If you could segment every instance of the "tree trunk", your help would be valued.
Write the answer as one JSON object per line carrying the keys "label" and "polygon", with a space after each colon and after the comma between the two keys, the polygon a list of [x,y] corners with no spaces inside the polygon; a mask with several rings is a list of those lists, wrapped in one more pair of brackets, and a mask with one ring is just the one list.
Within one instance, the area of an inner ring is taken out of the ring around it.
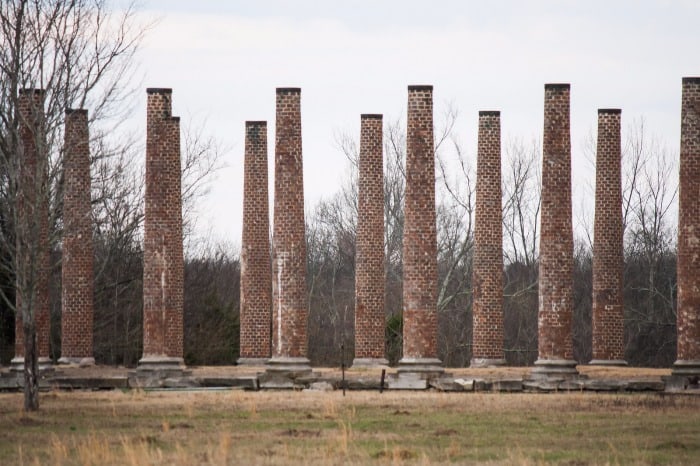
{"label": "tree trunk", "polygon": [[32,324],[24,324],[24,342],[25,346],[24,363],[24,409],[26,412],[39,410],[39,395],[38,372],[38,364],[37,343],[36,326]]}

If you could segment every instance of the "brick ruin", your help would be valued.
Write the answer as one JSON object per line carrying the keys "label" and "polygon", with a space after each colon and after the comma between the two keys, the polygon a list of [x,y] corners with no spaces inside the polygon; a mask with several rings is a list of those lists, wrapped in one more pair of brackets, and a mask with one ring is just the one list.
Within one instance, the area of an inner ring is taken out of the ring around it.
{"label": "brick ruin", "polygon": [[473,322],[472,352],[471,367],[499,366],[506,364],[504,352],[503,299],[503,259],[502,236],[501,179],[501,154],[500,111],[480,111],[479,115],[478,134],[477,171],[472,290],[473,302],[472,306]]}
{"label": "brick ruin", "polygon": [[566,375],[575,375],[577,362],[573,358],[572,329],[573,299],[573,241],[571,187],[570,97],[570,84],[546,84],[545,88],[541,207],[540,225],[539,296],[538,323],[538,358],[532,372],[533,376]]}
{"label": "brick ruin", "polygon": [[384,306],[385,290],[384,251],[384,196],[383,173],[383,115],[363,114],[361,118],[361,126],[358,183],[358,218],[356,238],[355,279],[355,358],[352,366],[371,366],[388,364],[385,354],[385,313]]}
{"label": "brick ruin", "polygon": [[310,372],[310,363],[307,356],[307,333],[308,301],[306,283],[306,255],[301,124],[301,88],[276,88],[276,126],[273,246],[272,281],[273,294],[272,315],[272,358],[267,362],[268,371]]}
{"label": "brick ruin", "polygon": [[592,271],[593,278],[592,315],[592,360],[589,364],[604,365],[626,365],[624,358],[623,272],[623,235],[621,173],[621,109],[599,109],[598,114],[598,131],[597,136],[595,206],[593,256]]}
{"label": "brick ruin", "polygon": [[245,127],[245,140],[243,202],[243,227],[241,251],[240,314],[240,356],[237,364],[262,364],[270,358],[271,334],[271,295],[272,285],[269,232],[268,173],[267,138],[267,123],[263,121],[247,121]]}
{"label": "brick ruin", "polygon": [[[33,308],[36,332],[37,355],[40,368],[48,368],[51,364],[49,349],[50,331],[49,278],[51,271],[49,233],[48,154],[45,148],[44,119],[44,89],[21,89],[18,98],[19,148],[18,161],[20,185],[18,189],[17,210],[18,223],[17,227],[16,258],[18,287],[16,296],[15,355],[11,363],[14,370],[23,370],[25,349],[24,332],[21,312],[22,298],[20,290],[35,290]],[[34,274],[28,270],[31,266],[32,256],[36,258]]]}
{"label": "brick ruin", "polygon": [[176,369],[183,367],[183,271],[184,267],[182,233],[181,172],[180,163],[180,126],[179,117],[172,117],[172,89],[148,88],[147,95],[146,190],[145,195],[143,299],[143,356],[139,362],[139,370]]}
{"label": "brick ruin", "polygon": [[700,191],[700,77],[687,77],[682,79],[681,127],[680,159],[679,170],[679,213],[677,261],[677,281],[678,285],[677,298],[677,359],[673,366],[673,375],[700,375],[700,199],[698,195]]}
{"label": "brick ruin", "polygon": [[408,86],[406,153],[405,172],[406,176],[403,241],[403,356],[399,363],[399,371],[414,372],[439,373],[443,371],[442,363],[437,356],[437,249],[435,191],[435,168],[433,122],[433,87],[428,85]]}
{"label": "brick ruin", "polygon": [[[275,185],[273,242],[270,246],[267,183],[267,122],[246,122],[243,231],[241,259],[241,331],[240,364],[267,364],[268,373],[308,373],[306,257],[300,103],[300,88],[277,88],[276,95]],[[181,370],[183,366],[183,264],[179,118],[171,116],[172,90],[149,88],[148,94],[144,247],[143,357],[139,362],[139,370]],[[577,376],[572,346],[573,237],[571,203],[570,84],[546,84],[545,89],[539,276],[538,355],[532,377]],[[437,349],[437,261],[432,86],[408,86],[408,99],[403,281],[403,353],[398,372],[437,375],[443,372]],[[593,266],[593,364],[625,364],[623,333],[620,109],[598,110],[595,237]],[[88,117],[86,110],[66,111],[62,323],[62,362],[92,363],[92,262]],[[483,111],[479,113],[473,300],[472,366],[504,365],[502,271],[500,111]],[[361,129],[356,267],[355,366],[386,364],[384,342],[384,233],[382,115],[362,114]],[[700,375],[700,301],[698,265],[700,246],[695,231],[700,229],[700,200],[695,194],[700,188],[700,78],[683,78],[680,175],[678,259],[678,357],[673,368],[674,376]],[[29,88],[19,93],[20,136],[22,165],[19,213],[40,241],[36,313],[39,358],[44,364],[49,361],[48,281],[50,273],[48,226],[47,162],[41,154],[44,92]],[[22,325],[18,315],[15,368],[23,361]],[[17,243],[19,260],[29,252],[21,241]]]}
{"label": "brick ruin", "polygon": [[64,172],[63,218],[64,224],[62,256],[61,357],[58,362],[65,363],[94,364],[93,349],[93,263],[94,259],[92,237],[90,163],[88,121],[87,110],[67,110],[65,119]]}

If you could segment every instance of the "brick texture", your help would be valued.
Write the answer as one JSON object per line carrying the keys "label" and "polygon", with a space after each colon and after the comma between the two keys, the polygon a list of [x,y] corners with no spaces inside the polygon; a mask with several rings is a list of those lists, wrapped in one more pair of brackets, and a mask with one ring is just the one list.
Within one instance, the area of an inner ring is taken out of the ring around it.
{"label": "brick texture", "polygon": [[676,366],[681,362],[692,362],[696,368],[696,372],[700,374],[700,195],[700,77],[686,77],[682,81],[681,134],[679,179],[679,228],[677,274],[678,285],[677,300],[677,327],[678,333]]}
{"label": "brick texture", "polygon": [[273,253],[273,312],[272,325],[273,331],[272,358],[306,358],[308,345],[307,338],[306,244],[305,235],[302,147],[301,120],[300,108],[301,92],[300,88],[277,88],[276,93],[276,131]]}
{"label": "brick texture", "polygon": [[407,126],[406,179],[404,214],[403,251],[403,359],[418,359],[437,358],[437,259],[435,193],[435,170],[433,124],[433,86],[408,86]]}
{"label": "brick texture", "polygon": [[86,110],[68,110],[66,114],[65,129],[64,166],[64,190],[63,211],[64,227],[62,257],[62,287],[61,354],[63,358],[93,358],[93,246],[92,239],[90,165],[88,121],[88,114]]}
{"label": "brick texture", "polygon": [[[20,273],[16,301],[18,312],[16,318],[15,356],[20,358],[24,358],[24,335],[21,311],[23,297],[20,290],[34,290],[34,301],[33,308],[37,340],[37,354],[39,358],[48,358],[50,326],[49,293],[50,259],[48,197],[48,154],[45,147],[44,124],[44,91],[39,89],[23,89],[19,91],[18,106],[20,147],[19,174],[20,183],[17,204],[18,212],[16,266]],[[29,263],[36,259],[35,274],[28,274]]]}
{"label": "brick texture", "polygon": [[594,362],[615,361],[622,362],[624,358],[623,297],[623,241],[621,179],[621,111],[617,109],[599,109],[598,116],[594,236],[593,260],[592,341],[592,354]]}
{"label": "brick texture", "polygon": [[143,282],[144,304],[143,321],[144,325],[143,346],[144,358],[158,356],[183,358],[183,260],[180,145],[179,118],[171,116],[171,103],[172,93],[170,89],[152,89],[147,90],[147,124],[146,179],[144,234],[144,273]]}
{"label": "brick texture", "polygon": [[240,312],[240,358],[269,358],[271,341],[271,263],[269,235],[267,132],[267,123],[263,121],[247,121],[245,127],[246,131],[245,138],[243,222],[241,257]]}
{"label": "brick texture", "polygon": [[384,216],[382,115],[363,114],[361,118],[361,126],[358,189],[358,219],[356,240],[355,307],[355,358],[383,359],[385,355],[385,319],[384,302],[385,284],[384,261]]}
{"label": "brick texture", "polygon": [[472,281],[473,303],[472,307],[473,319],[472,364],[477,365],[482,361],[487,360],[504,362],[503,297],[502,211],[501,204],[501,156],[500,111],[481,111],[479,116],[476,197],[475,228],[474,234],[475,244]]}
{"label": "brick texture", "polygon": [[571,153],[570,130],[570,84],[546,84],[545,89],[542,179],[539,280],[538,341],[538,360],[572,360],[573,264],[573,243],[571,201]]}

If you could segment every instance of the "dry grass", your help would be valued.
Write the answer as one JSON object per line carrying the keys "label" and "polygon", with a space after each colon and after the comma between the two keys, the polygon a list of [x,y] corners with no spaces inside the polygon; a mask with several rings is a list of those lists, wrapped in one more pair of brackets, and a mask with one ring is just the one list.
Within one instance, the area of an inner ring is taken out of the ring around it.
{"label": "dry grass", "polygon": [[124,392],[52,392],[42,396],[42,411],[28,416],[21,411],[21,394],[0,394],[0,464],[102,465],[107,464],[270,464],[511,464],[693,464],[700,455],[700,397],[672,397],[656,395],[535,394],[474,394],[349,392],[345,398],[338,392],[152,392],[132,391]]}

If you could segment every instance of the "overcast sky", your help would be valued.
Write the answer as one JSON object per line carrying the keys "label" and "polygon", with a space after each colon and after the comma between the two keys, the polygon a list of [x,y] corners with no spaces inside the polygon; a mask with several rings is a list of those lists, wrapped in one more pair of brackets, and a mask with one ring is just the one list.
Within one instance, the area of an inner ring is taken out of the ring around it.
{"label": "overcast sky", "polygon": [[597,108],[622,108],[623,128],[635,118],[645,117],[647,130],[659,136],[675,154],[679,144],[681,77],[700,75],[699,33],[700,2],[692,0],[640,1],[531,1],[401,0],[287,1],[143,0],[141,15],[159,20],[144,41],[140,58],[145,86],[134,119],[145,122],[145,87],[173,87],[173,114],[202,125],[227,148],[225,168],[217,173],[207,199],[200,205],[199,233],[211,231],[215,239],[240,244],[244,131],[245,120],[267,120],[271,188],[273,183],[275,87],[301,87],[304,176],[307,208],[336,191],[344,175],[347,162],[334,141],[339,130],[359,137],[360,113],[383,113],[385,121],[405,117],[408,84],[433,84],[436,118],[449,101],[459,110],[458,135],[469,155],[475,153],[478,110],[501,110],[502,140],[542,138],[544,83],[571,82],[573,170],[586,176],[573,178],[577,184],[590,177],[582,152],[583,139],[597,126]]}

